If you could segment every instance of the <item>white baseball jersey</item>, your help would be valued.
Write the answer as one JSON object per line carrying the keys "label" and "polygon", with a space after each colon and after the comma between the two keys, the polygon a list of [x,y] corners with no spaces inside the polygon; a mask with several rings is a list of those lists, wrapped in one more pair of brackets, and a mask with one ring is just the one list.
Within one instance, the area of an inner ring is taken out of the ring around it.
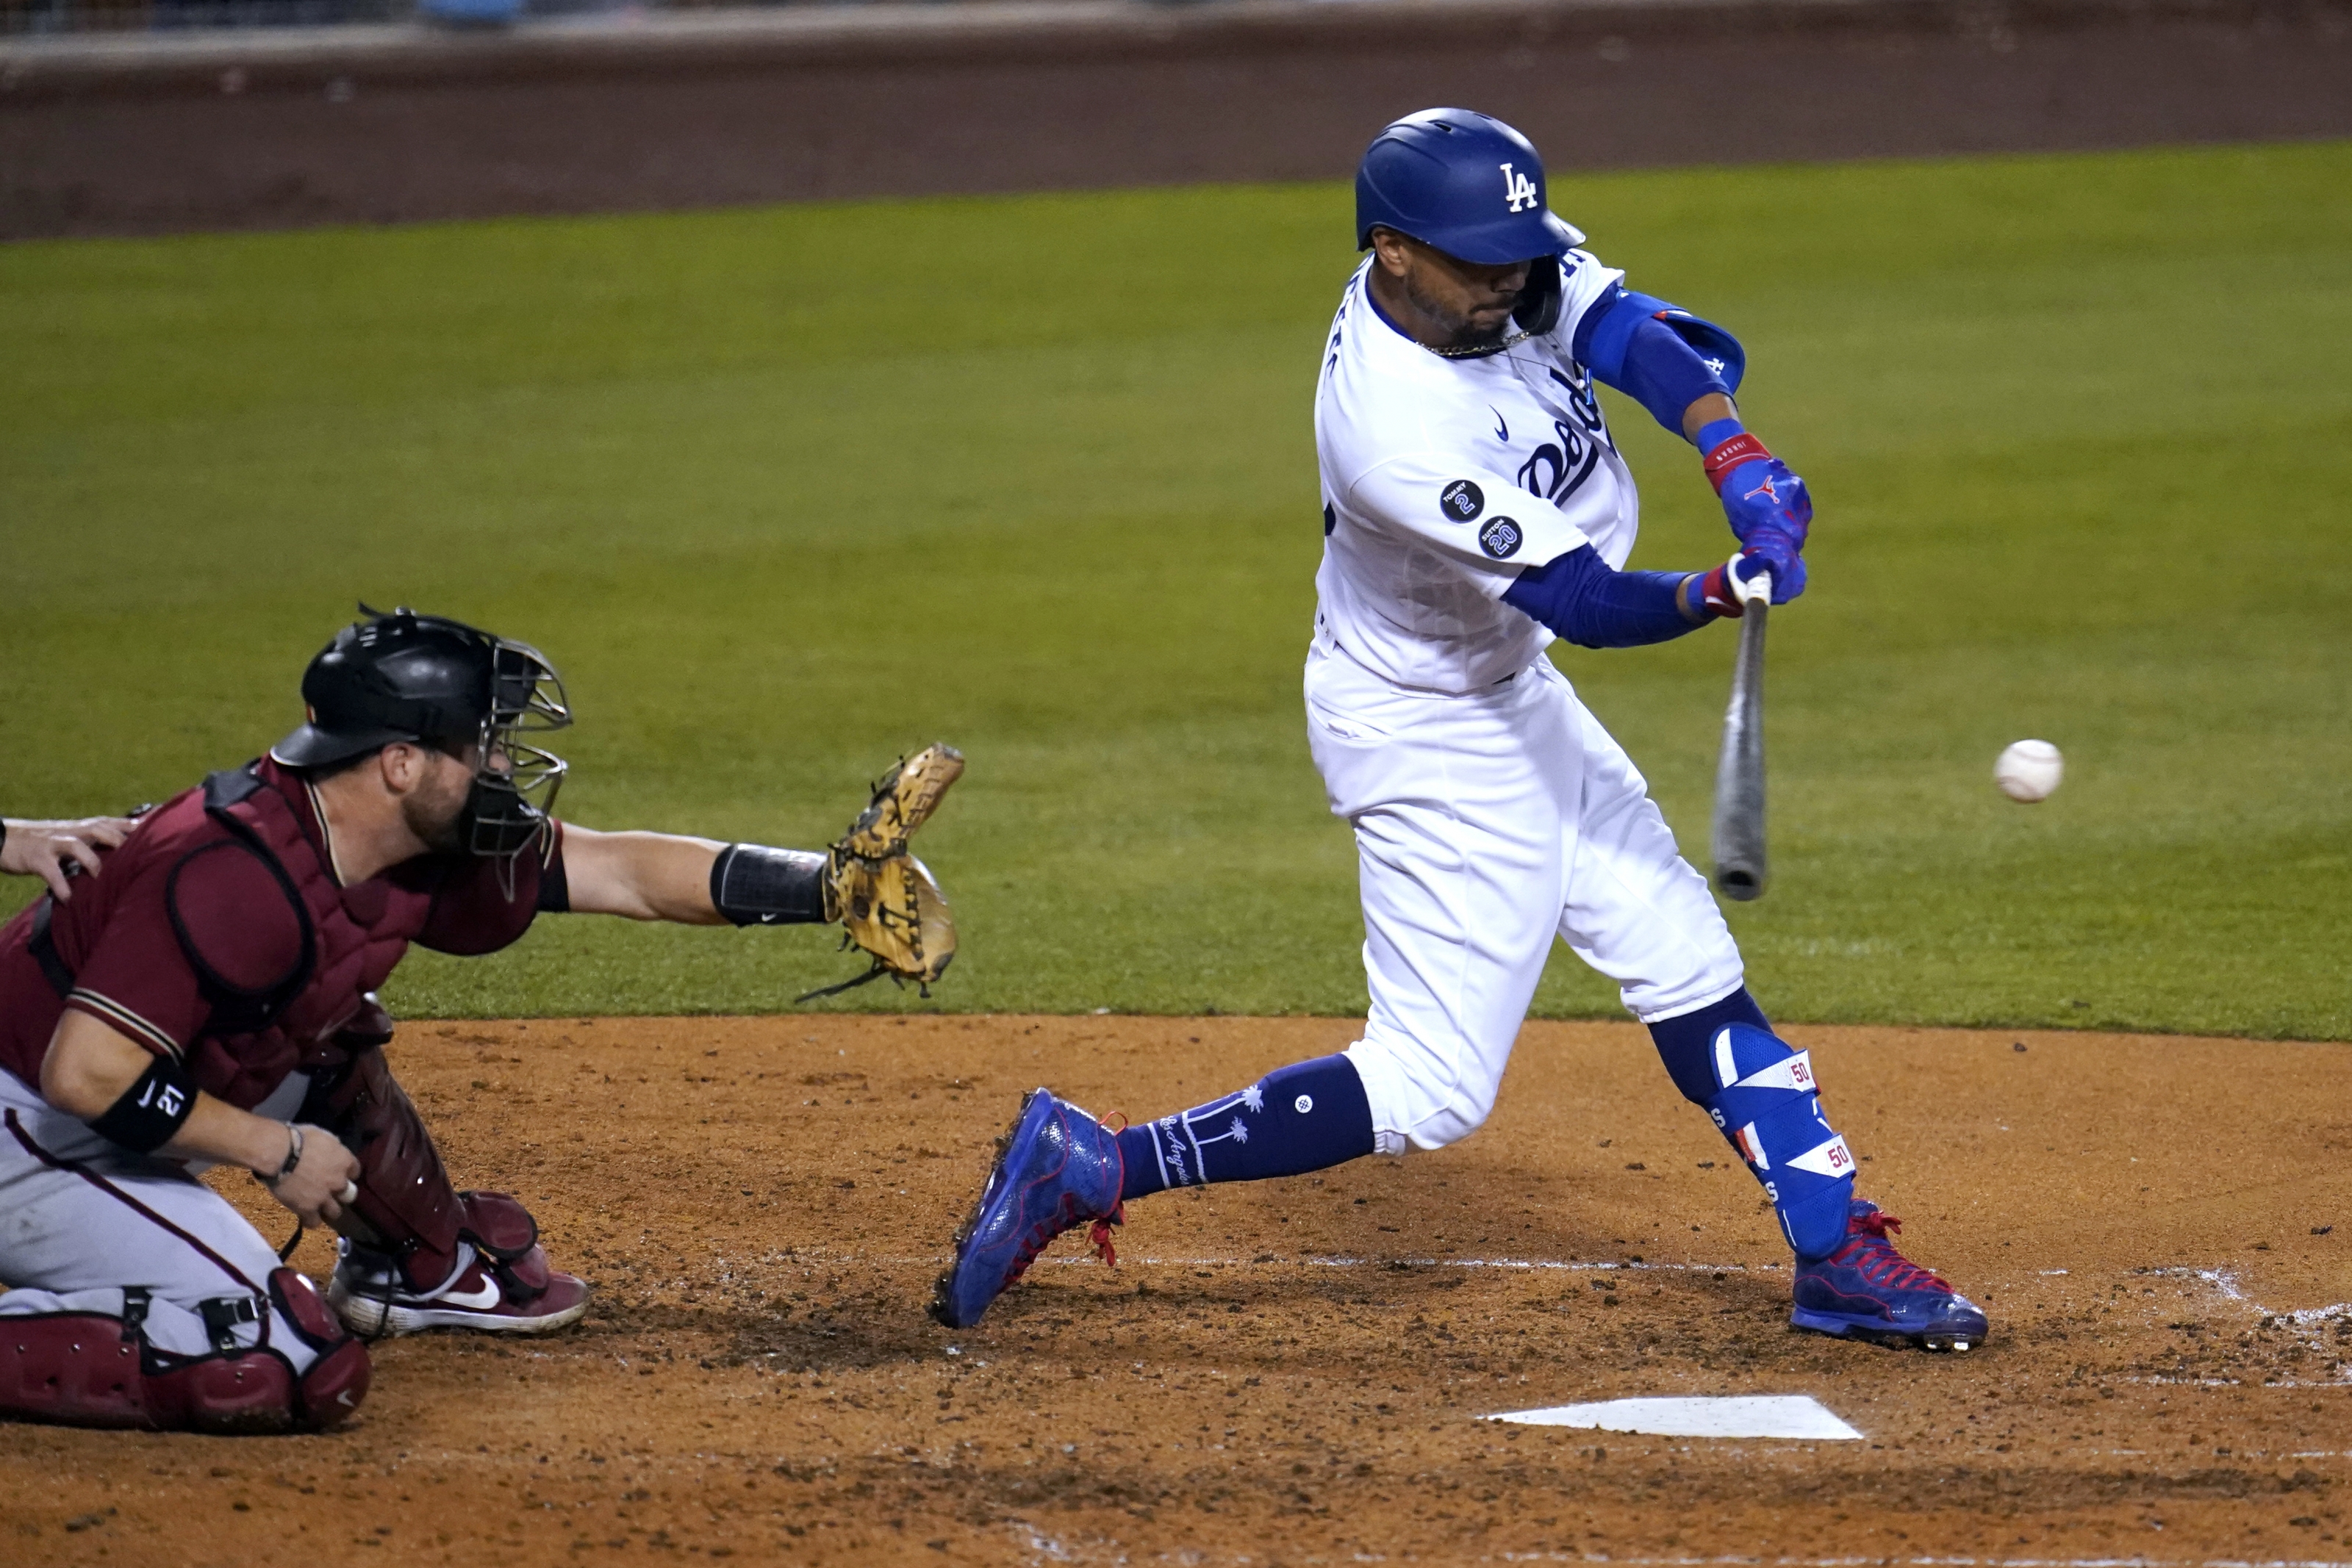
{"label": "white baseball jersey", "polygon": [[1633,478],[1608,434],[1589,371],[1573,361],[1570,344],[1585,312],[1611,296],[1622,275],[1580,250],[1562,257],[1563,302],[1557,328],[1491,356],[1449,360],[1422,347],[1381,315],[1366,287],[1370,259],[1350,278],[1333,324],[1318,385],[1315,419],[1326,528],[1325,553],[1318,576],[1318,629],[1371,671],[1400,685],[1455,694],[1484,689],[1525,669],[1552,642],[1552,632],[1499,598],[1519,573],[1588,543],[1614,569],[1628,559],[1639,526]]}
{"label": "white baseball jersey", "polygon": [[1364,1082],[1381,1153],[1444,1146],[1473,1131],[1491,1110],[1506,1063],[1555,938],[1617,983],[1626,1006],[1650,1022],[1717,1001],[1742,984],[1741,958],[1702,877],[1684,861],[1638,770],[1543,655],[1552,633],[1500,598],[1520,572],[1589,543],[1614,569],[1629,557],[1638,523],[1635,487],[1570,349],[1577,325],[1621,277],[1581,251],[1563,258],[1564,304],[1557,329],[1490,356],[1453,361],[1423,350],[1379,314],[1358,269],[1335,319],[1317,395],[1317,433],[1327,524],[1317,631],[1304,681],[1310,744],[1334,812],[1350,821],[1358,841],[1370,1008],[1363,1037],[1347,1051]]}

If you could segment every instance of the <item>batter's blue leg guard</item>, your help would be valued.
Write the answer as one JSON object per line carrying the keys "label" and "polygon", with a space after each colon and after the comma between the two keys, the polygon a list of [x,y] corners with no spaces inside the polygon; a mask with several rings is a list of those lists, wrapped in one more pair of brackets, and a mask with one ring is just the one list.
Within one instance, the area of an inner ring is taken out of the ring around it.
{"label": "batter's blue leg guard", "polygon": [[1828,1256],[1845,1242],[1854,1179],[1853,1159],[1846,1145],[1822,1114],[1808,1051],[1796,1051],[1765,1030],[1735,1022],[1719,1029],[1710,1045],[1718,1087],[1705,1109],[1748,1163],[1773,1203],[1798,1260],[1810,1261]]}
{"label": "batter's blue leg guard", "polygon": [[1725,998],[1692,1012],[1648,1025],[1664,1064],[1683,1097],[1704,1109],[1718,1089],[1711,1048],[1714,1037],[1726,1024],[1741,1023],[1769,1033],[1771,1025],[1744,986]]}
{"label": "batter's blue leg guard", "polygon": [[[1847,1240],[1855,1166],[1849,1148],[1822,1114],[1808,1051],[1796,1051],[1772,1033],[1745,989],[1696,1014],[1651,1026],[1668,1067],[1685,1094],[1703,1107],[1762,1185],[1801,1262],[1823,1259]],[[1692,1049],[1704,1038],[1704,1051]]]}

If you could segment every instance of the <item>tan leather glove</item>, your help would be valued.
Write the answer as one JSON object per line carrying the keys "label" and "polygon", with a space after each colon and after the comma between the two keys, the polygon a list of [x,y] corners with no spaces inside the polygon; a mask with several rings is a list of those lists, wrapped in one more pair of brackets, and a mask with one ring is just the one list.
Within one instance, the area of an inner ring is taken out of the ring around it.
{"label": "tan leather glove", "polygon": [[875,785],[869,804],[829,851],[823,882],[826,918],[843,924],[847,938],[874,957],[868,971],[845,983],[811,991],[797,1000],[835,994],[887,975],[898,984],[912,979],[928,998],[928,984],[942,976],[956,953],[956,935],[949,902],[926,867],[908,852],[908,840],[935,810],[965,766],[959,750],[936,743],[903,760]]}

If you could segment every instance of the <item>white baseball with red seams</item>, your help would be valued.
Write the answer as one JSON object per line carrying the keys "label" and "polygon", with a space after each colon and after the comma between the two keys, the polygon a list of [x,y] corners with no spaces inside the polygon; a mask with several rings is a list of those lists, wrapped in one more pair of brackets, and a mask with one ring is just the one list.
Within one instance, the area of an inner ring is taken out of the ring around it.
{"label": "white baseball with red seams", "polygon": [[2032,804],[2046,799],[2060,786],[2063,772],[2063,758],[2057,746],[2042,739],[2024,739],[2011,743],[1999,755],[1993,775],[1997,787],[2012,800]]}

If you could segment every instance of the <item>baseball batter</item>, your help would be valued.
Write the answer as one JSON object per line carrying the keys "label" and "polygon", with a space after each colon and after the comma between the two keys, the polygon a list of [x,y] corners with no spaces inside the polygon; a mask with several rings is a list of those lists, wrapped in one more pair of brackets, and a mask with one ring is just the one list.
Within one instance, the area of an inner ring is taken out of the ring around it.
{"label": "baseball batter", "polygon": [[[1315,409],[1325,544],[1304,687],[1310,745],[1334,811],[1351,822],[1359,849],[1370,1009],[1361,1039],[1342,1054],[1282,1068],[1238,1092],[1115,1134],[1044,1089],[1026,1100],[933,1302],[943,1322],[971,1324],[1055,1234],[1088,1222],[1106,1258],[1125,1202],[1171,1187],[1299,1174],[1365,1155],[1440,1148],[1472,1134],[1486,1117],[1554,937],[1618,984],[1624,1005],[1648,1026],[1676,1088],[1708,1113],[1764,1186],[1796,1257],[1794,1323],[1823,1333],[1963,1351],[1984,1338],[1985,1315],[1888,1240],[1899,1222],[1854,1196],[1853,1156],[1822,1112],[1809,1056],[1780,1041],[1744,985],[1741,957],[1702,876],[1684,861],[1639,772],[1545,653],[1556,637],[1595,650],[1662,642],[1740,612],[1751,594],[1782,604],[1802,593],[1811,505],[1802,481],[1743,427],[1733,401],[1746,357],[1728,331],[1626,286],[1550,208],[1536,150],[1509,126],[1469,110],[1433,109],[1383,129],[1358,171],[1356,237],[1371,255],[1348,281],[1323,353]],[[1639,521],[1635,485],[1596,402],[1595,382],[1621,391],[1695,446],[1740,548],[1723,565],[1691,572],[1625,571]]]}
{"label": "baseball batter", "polygon": [[[0,930],[0,1415],[88,1425],[243,1432],[325,1427],[358,1406],[371,1375],[361,1338],[441,1327],[538,1333],[570,1324],[587,1310],[588,1286],[551,1266],[530,1213],[511,1196],[454,1189],[429,1133],[384,1060],[393,1025],[373,997],[411,944],[466,956],[509,946],[542,914],[599,913],[702,925],[841,921],[883,971],[935,979],[954,949],[943,902],[906,843],[962,767],[954,751],[933,747],[890,773],[849,833],[827,853],[566,825],[549,814],[565,765],[526,739],[571,722],[561,679],[538,652],[457,622],[401,610],[347,627],[311,664],[301,685],[309,718],[258,760],[222,772],[142,816],[96,873],[39,899]],[[210,1165],[244,1166],[299,1222],[340,1230],[339,1265],[323,1295],[196,1175]]]}

